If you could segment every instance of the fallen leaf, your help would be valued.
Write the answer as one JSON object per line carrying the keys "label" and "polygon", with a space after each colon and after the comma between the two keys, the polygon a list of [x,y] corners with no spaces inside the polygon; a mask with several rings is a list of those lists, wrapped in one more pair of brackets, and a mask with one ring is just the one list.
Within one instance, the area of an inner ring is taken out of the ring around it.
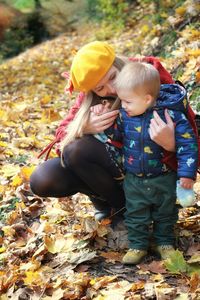
{"label": "fallen leaf", "polygon": [[99,254],[103,257],[107,259],[106,260],[107,262],[111,262],[113,263],[117,261],[120,262],[122,261],[122,257],[123,255],[121,253],[117,252],[109,251],[111,252],[101,252],[101,254]]}
{"label": "fallen leaf", "polygon": [[166,269],[163,262],[161,261],[153,261],[149,264],[139,264],[139,268],[143,271],[149,271],[153,273],[158,273],[163,274],[167,273]]}

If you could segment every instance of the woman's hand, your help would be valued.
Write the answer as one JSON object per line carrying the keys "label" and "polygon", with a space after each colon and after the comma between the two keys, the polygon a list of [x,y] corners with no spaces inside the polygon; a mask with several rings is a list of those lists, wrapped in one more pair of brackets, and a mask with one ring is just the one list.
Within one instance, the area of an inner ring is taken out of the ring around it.
{"label": "woman's hand", "polygon": [[165,113],[166,123],[162,120],[156,111],[153,112],[154,118],[152,119],[151,120],[149,133],[152,140],[159,145],[165,149],[165,150],[173,152],[175,151],[175,137],[174,124],[170,116],[167,111],[167,109],[165,109]]}
{"label": "woman's hand", "polygon": [[94,134],[102,132],[111,126],[116,118],[119,112],[119,110],[115,110],[113,111],[109,111],[99,115],[95,113],[92,111],[90,112],[90,116],[86,125],[84,129],[84,134]]}

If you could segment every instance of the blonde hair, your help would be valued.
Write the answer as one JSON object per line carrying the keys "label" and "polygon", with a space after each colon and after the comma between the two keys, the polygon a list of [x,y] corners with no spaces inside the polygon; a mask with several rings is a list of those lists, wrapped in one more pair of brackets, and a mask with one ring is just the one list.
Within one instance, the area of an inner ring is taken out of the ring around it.
{"label": "blonde hair", "polygon": [[121,71],[118,75],[115,82],[115,87],[117,91],[120,90],[132,90],[136,92],[141,92],[145,94],[149,94],[153,97],[154,101],[157,97],[159,93],[160,87],[160,77],[159,73],[156,68],[152,65],[147,63],[141,62],[129,62],[123,67]]}
{"label": "blonde hair", "polygon": [[[61,158],[65,146],[66,146],[73,141],[78,138],[82,137],[84,133],[84,127],[86,126],[90,113],[90,107],[99,103],[101,103],[102,98],[91,91],[86,94],[82,104],[81,105],[73,120],[74,121],[71,121],[66,130],[66,134],[64,138],[61,142],[60,144],[61,154]],[[113,63],[114,66],[119,70],[121,70],[125,63],[124,62],[121,58],[117,57],[116,57]]]}

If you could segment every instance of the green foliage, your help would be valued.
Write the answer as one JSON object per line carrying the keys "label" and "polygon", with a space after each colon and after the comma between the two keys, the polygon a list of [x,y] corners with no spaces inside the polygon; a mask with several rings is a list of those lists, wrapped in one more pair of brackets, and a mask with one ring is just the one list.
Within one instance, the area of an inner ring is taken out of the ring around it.
{"label": "green foliage", "polygon": [[11,163],[14,163],[12,162],[17,163],[23,165],[27,163],[27,161],[29,158],[29,156],[24,154],[25,155],[19,155],[15,157],[12,157],[10,160]]}
{"label": "green foliage", "polygon": [[175,80],[179,80],[179,78],[183,75],[184,71],[184,67],[182,64],[179,66],[178,67],[173,73],[173,78],[177,79]]}
{"label": "green foliage", "polygon": [[2,2],[9,6],[14,8],[15,9],[25,13],[30,12],[34,10],[36,6],[35,5],[37,1],[33,0],[5,0]]}
{"label": "green foliage", "polygon": [[89,16],[95,19],[100,21],[104,21],[103,25],[106,24],[112,25],[113,28],[123,28],[125,24],[127,15],[128,5],[128,1],[122,0],[124,1],[116,0],[97,0],[91,1],[93,0],[87,0],[88,6],[88,12]]}
{"label": "green foliage", "polygon": [[190,98],[190,103],[192,103],[195,108],[197,112],[200,112],[200,86],[195,86],[194,88],[193,86],[192,93],[192,94]]}
{"label": "green foliage", "polygon": [[27,10],[31,10],[35,8],[35,1],[33,0],[12,0],[13,7],[19,10],[23,11],[29,9]]}
{"label": "green foliage", "polygon": [[157,48],[154,52],[154,53],[152,54],[157,55],[164,57],[168,57],[172,55],[168,52],[168,47],[173,45],[177,39],[177,32],[173,30],[172,30],[168,32],[168,34],[164,33],[160,39],[160,41],[161,49]]}
{"label": "green foliage", "polygon": [[188,264],[185,260],[182,253],[178,250],[176,250],[176,252],[171,255],[170,258],[165,261],[164,262],[165,266],[170,273],[175,274],[186,274],[190,276],[194,273],[196,273],[200,274],[200,266],[197,264]]}
{"label": "green foliage", "polygon": [[[20,202],[21,201],[18,197],[14,197],[9,200],[9,204],[3,205],[0,207],[0,222],[3,222],[4,223],[7,217],[8,213],[15,209],[16,205],[16,203]],[[0,234],[1,236],[1,232]]]}
{"label": "green foliage", "polygon": [[4,42],[0,44],[0,51],[1,55],[5,60],[5,58],[9,58],[14,56],[25,50],[31,46],[32,46],[33,42],[33,37],[27,33],[27,31],[23,28],[10,28],[6,30],[4,34]]}
{"label": "green foliage", "polygon": [[[4,2],[9,5],[22,12],[31,12],[38,8],[41,8],[45,2],[53,2],[50,0],[5,0]],[[66,2],[73,2],[73,0],[63,0]]]}
{"label": "green foliage", "polygon": [[176,252],[171,255],[170,258],[165,261],[165,265],[166,267],[171,273],[176,274],[186,273],[187,269],[187,264],[184,258],[182,253],[180,251],[176,250]]}

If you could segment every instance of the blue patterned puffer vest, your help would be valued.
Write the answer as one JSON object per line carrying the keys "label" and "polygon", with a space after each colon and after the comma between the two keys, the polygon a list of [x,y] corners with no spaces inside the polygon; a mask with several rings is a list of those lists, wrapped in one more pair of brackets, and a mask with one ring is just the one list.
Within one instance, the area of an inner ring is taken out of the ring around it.
{"label": "blue patterned puffer vest", "polygon": [[196,138],[190,125],[186,117],[187,103],[186,93],[184,89],[178,85],[174,84],[165,84],[161,86],[160,93],[155,106],[149,109],[142,115],[132,117],[128,116],[124,109],[122,108],[114,126],[106,131],[109,137],[113,140],[122,141],[124,146],[123,147],[124,167],[126,172],[129,172],[142,177],[154,177],[169,171],[168,168],[162,161],[163,155],[163,148],[151,140],[149,133],[149,127],[151,118],[153,118],[153,111],[156,110],[161,118],[166,122],[164,112],[166,107],[175,125],[176,150],[178,162],[178,177],[196,178],[198,148]]}

